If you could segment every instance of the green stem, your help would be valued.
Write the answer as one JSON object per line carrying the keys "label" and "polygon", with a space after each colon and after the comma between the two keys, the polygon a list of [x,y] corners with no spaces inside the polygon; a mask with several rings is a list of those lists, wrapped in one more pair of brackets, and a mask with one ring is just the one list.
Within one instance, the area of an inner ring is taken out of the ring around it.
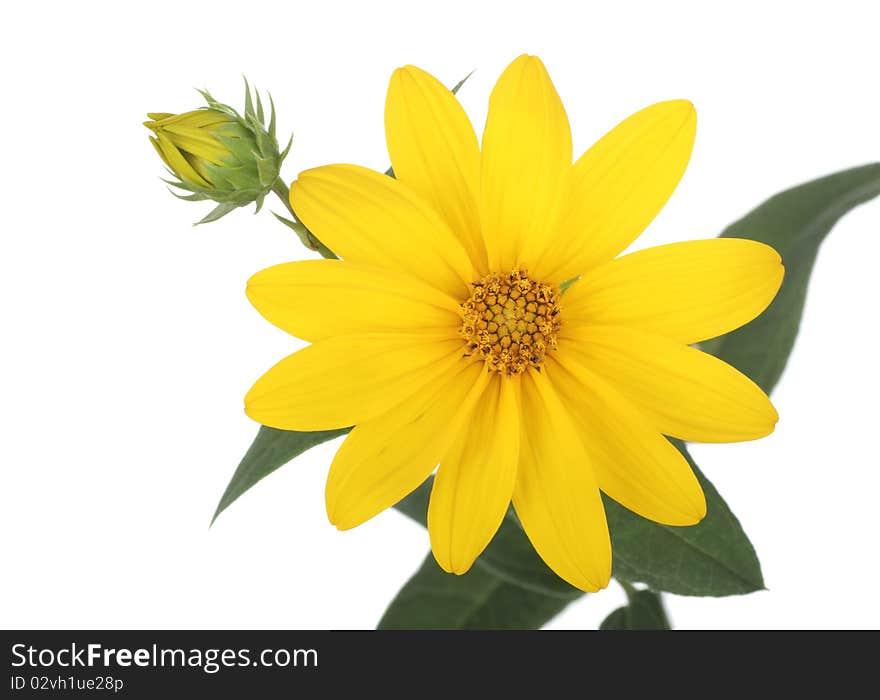
{"label": "green stem", "polygon": [[616,576],[616,579],[615,579],[622,588],[626,594],[629,602],[632,602],[634,596],[637,592],[637,589],[629,582]]}
{"label": "green stem", "polygon": [[302,229],[300,239],[306,247],[317,252],[325,258],[334,259],[338,257],[328,248],[298,220],[290,204],[289,197],[289,188],[279,175],[272,187],[272,191],[275,193],[285,206],[297,227]]}

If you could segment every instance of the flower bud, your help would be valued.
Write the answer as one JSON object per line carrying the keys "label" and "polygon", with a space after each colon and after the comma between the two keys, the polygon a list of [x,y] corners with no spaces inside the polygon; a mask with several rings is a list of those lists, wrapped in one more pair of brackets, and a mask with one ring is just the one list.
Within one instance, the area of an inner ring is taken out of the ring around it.
{"label": "flower bud", "polygon": [[191,194],[179,198],[192,201],[213,200],[219,205],[198,223],[215,221],[236,208],[255,202],[257,211],[278,178],[281,165],[290,148],[290,143],[280,153],[275,131],[275,110],[270,98],[271,111],[269,125],[265,125],[264,111],[260,96],[256,93],[256,110],[246,81],[245,108],[243,116],[230,106],[218,102],[206,91],[200,91],[208,106],[180,114],[149,113],[146,125],[154,134],[151,141],[165,164],[177,180],[166,182]]}

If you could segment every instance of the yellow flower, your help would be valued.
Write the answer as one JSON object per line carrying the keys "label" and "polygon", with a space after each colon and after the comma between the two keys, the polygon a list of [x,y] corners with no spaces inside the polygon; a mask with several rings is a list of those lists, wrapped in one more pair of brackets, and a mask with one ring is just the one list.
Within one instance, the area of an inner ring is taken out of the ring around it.
{"label": "yellow flower", "polygon": [[303,172],[291,188],[291,201],[300,219],[343,259],[285,263],[257,273],[249,282],[248,297],[269,322],[313,344],[281,361],[258,380],[245,399],[247,415],[270,427],[306,431],[356,426],[336,453],[325,488],[328,517],[340,530],[356,526],[405,497],[438,467],[427,520],[434,557],[446,571],[464,574],[494,535],[511,502],[536,551],[561,578],[588,592],[608,585],[612,554],[600,491],[642,516],[669,525],[692,525],[705,516],[705,498],[687,462],[663,435],[708,443],[756,439],[772,432],[778,416],[763,391],[734,368],[688,345],[732,331],[758,315],[771,302],[784,276],[779,255],[769,246],[748,240],[712,239],[666,245],[618,257],[663,207],[687,166],[695,131],[695,111],[688,101],[662,102],[637,113],[618,125],[573,164],[568,116],[540,59],[521,55],[504,71],[492,93],[481,148],[460,103],[434,77],[410,65],[392,74],[384,119],[395,179],[355,165],[331,165]]}

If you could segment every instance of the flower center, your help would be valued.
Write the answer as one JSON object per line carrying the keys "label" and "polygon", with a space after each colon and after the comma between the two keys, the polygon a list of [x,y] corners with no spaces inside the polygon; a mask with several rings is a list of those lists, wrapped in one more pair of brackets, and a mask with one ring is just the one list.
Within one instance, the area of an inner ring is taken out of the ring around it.
{"label": "flower center", "polygon": [[538,282],[529,277],[525,269],[521,268],[506,274],[490,274],[472,283],[473,289],[470,298],[462,304],[463,321],[459,332],[466,342],[466,355],[480,354],[491,370],[511,375],[522,373],[529,366],[540,368],[548,348],[557,349],[557,332],[560,327],[559,306],[560,289],[555,285]]}

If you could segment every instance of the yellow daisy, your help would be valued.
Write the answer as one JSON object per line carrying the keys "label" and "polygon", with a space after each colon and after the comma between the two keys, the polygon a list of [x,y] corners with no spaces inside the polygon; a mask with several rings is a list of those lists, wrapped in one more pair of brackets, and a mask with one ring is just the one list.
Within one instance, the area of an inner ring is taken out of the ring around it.
{"label": "yellow daisy", "polygon": [[269,321],[312,345],[282,360],[257,381],[245,398],[247,414],[268,427],[309,432],[356,425],[335,455],[326,486],[327,516],[340,529],[352,528],[401,500],[437,469],[427,522],[434,556],[446,572],[465,573],[492,538],[511,503],[536,551],[560,577],[588,592],[608,584],[612,554],[600,491],[646,518],[669,525],[693,525],[707,511],[701,487],[684,458],[664,436],[704,442],[730,442],[759,438],[772,432],[778,416],[762,389],[732,367],[689,345],[734,330],[759,314],[773,299],[784,275],[779,255],[768,246],[749,240],[715,239],[671,244],[617,257],[656,216],[681,178],[692,149],[696,119],[692,104],[678,99],[653,105],[624,120],[574,163],[567,115],[541,60],[524,54],[509,64],[492,91],[481,149],[471,123],[456,98],[434,77],[411,65],[393,72],[384,114],[387,142],[396,179],[355,165],[328,165],[303,172],[290,190],[296,215],[342,260],[314,260],[282,264],[257,273],[248,284],[248,298]]}

